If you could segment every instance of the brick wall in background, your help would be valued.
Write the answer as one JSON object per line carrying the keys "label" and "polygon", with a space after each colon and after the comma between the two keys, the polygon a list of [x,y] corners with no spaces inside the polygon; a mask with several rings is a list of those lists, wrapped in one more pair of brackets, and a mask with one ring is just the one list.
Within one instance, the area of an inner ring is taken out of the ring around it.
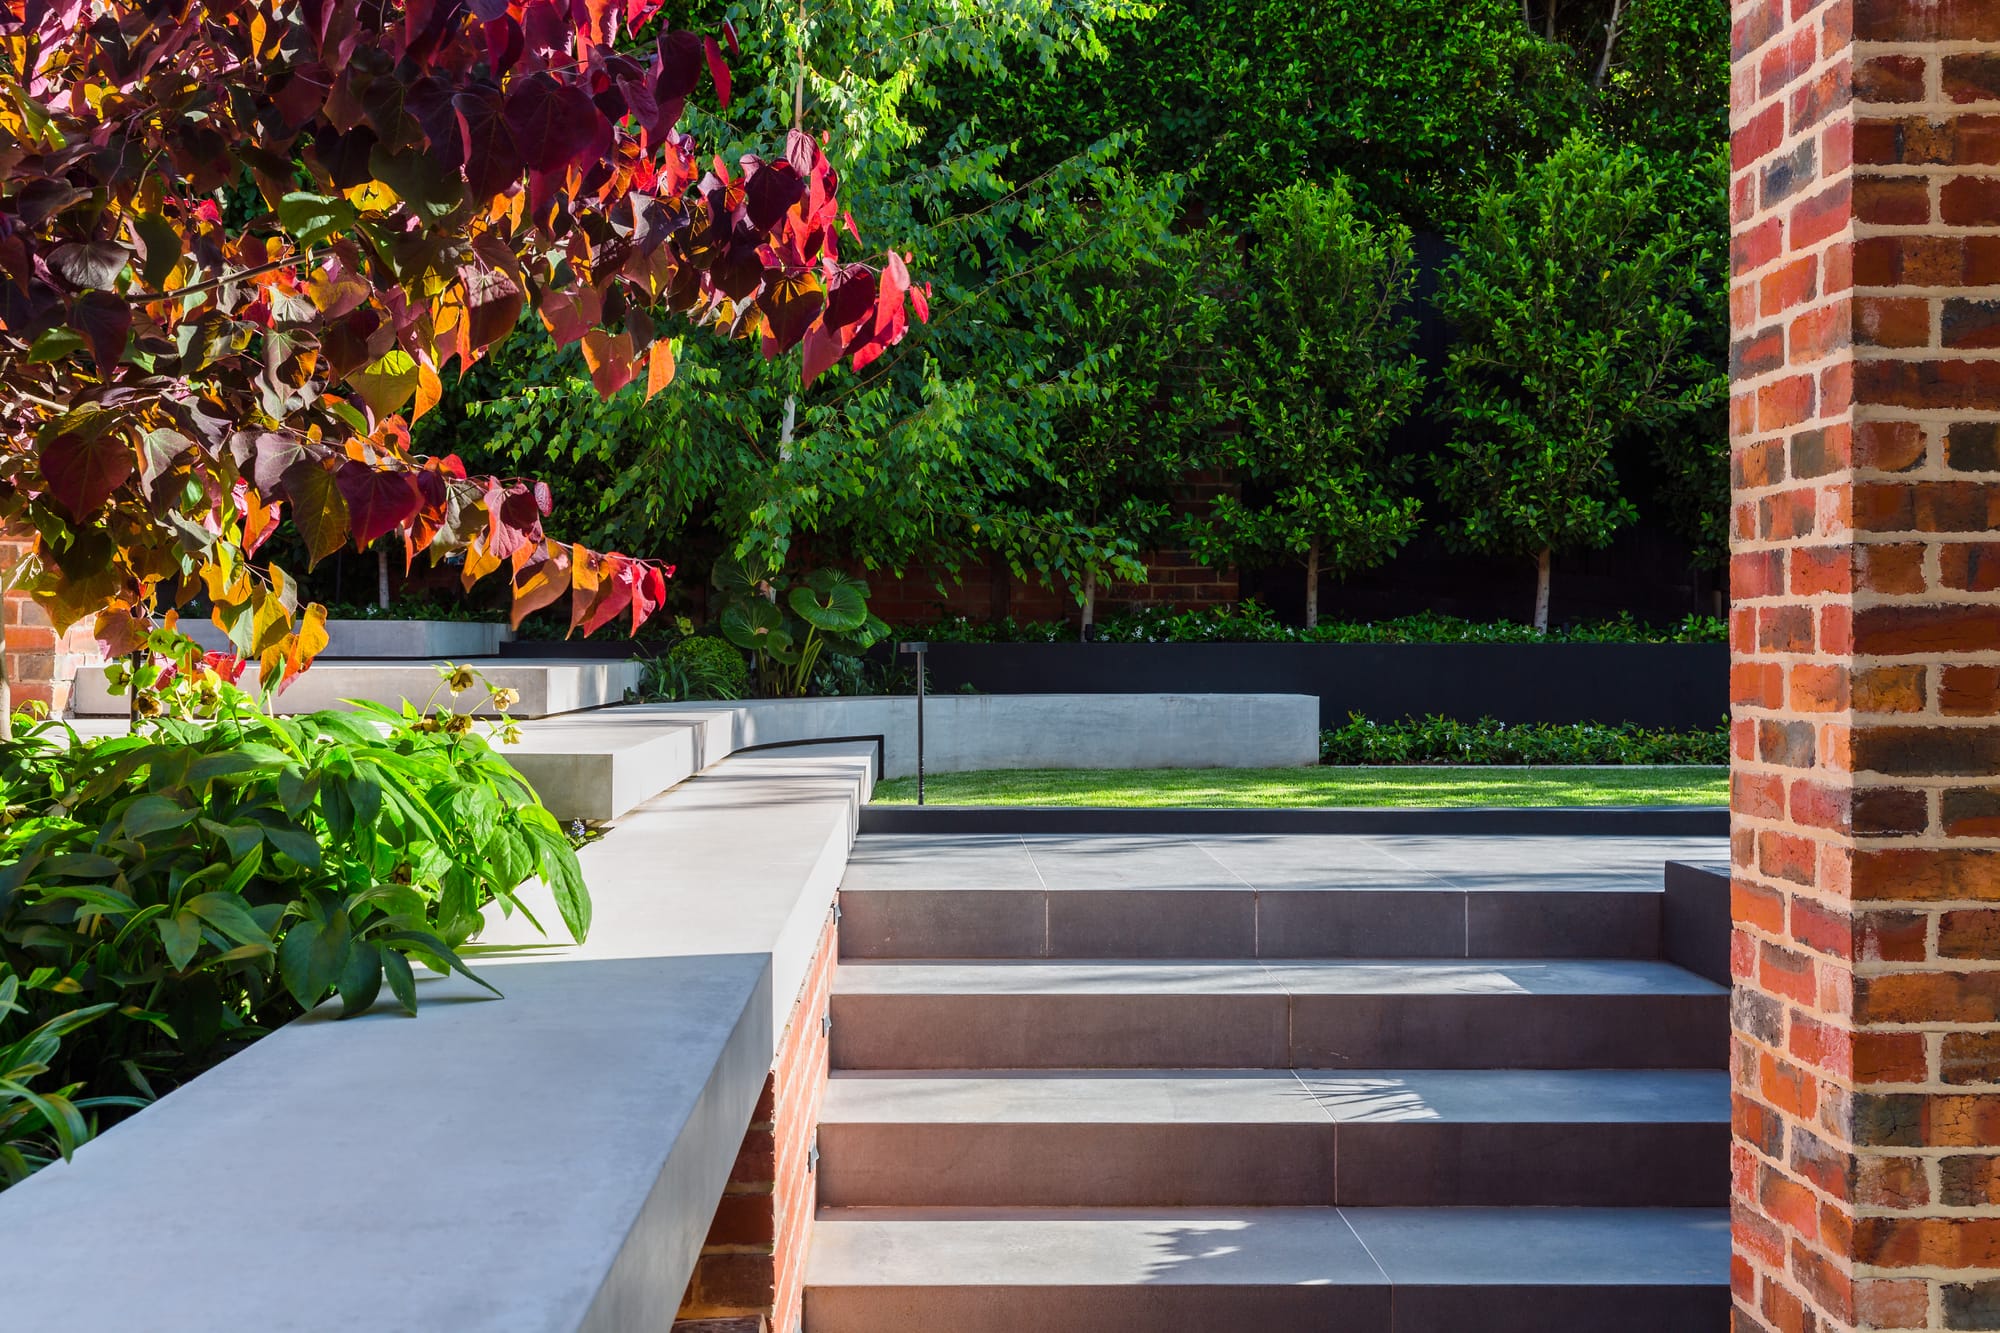
{"label": "brick wall in background", "polygon": [[[32,702],[42,704],[58,717],[68,708],[71,686],[78,666],[102,660],[88,621],[59,636],[42,608],[21,590],[5,593],[5,666],[13,708],[19,709]],[[28,542],[0,537],[0,569],[10,570],[28,551]]]}
{"label": "brick wall in background", "polygon": [[2000,0],[1737,0],[1734,5],[1732,510],[1734,1281],[1737,1332],[1872,1329],[2000,1329],[2000,316]]}
{"label": "brick wall in background", "polygon": [[720,1200],[676,1322],[676,1333],[797,1333],[801,1317],[804,1270],[816,1197],[816,1181],[810,1158],[827,1079],[828,1047],[824,1024],[836,954],[834,922],[829,916],[724,1194]]}

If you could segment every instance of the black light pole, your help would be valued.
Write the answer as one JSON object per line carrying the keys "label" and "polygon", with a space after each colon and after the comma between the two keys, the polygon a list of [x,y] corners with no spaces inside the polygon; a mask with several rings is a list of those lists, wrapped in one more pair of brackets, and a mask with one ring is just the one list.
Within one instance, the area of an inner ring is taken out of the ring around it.
{"label": "black light pole", "polygon": [[899,652],[914,655],[916,662],[917,687],[916,730],[917,764],[916,770],[917,786],[917,805],[922,806],[925,802],[924,736],[924,705],[926,690],[926,664],[927,642],[916,641],[899,643]]}

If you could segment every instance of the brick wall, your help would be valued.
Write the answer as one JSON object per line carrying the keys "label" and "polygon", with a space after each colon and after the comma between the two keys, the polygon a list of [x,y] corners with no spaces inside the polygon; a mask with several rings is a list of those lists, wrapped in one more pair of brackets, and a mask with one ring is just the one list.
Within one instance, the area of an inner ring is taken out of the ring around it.
{"label": "brick wall", "polygon": [[1738,0],[1734,5],[1732,518],[1734,1263],[1736,1330],[2000,1329],[2000,539],[2000,0]]}
{"label": "brick wall", "polygon": [[[46,613],[23,590],[5,593],[5,665],[12,705],[16,710],[36,701],[58,716],[68,709],[71,686],[78,666],[102,660],[87,621],[58,637]],[[29,551],[28,541],[0,537],[0,569],[11,570]]]}
{"label": "brick wall", "polygon": [[678,1333],[754,1333],[796,1333],[801,1319],[804,1270],[816,1196],[816,1180],[809,1164],[829,1067],[824,1023],[836,953],[833,919],[829,916],[724,1194],[718,1206],[675,1324]]}

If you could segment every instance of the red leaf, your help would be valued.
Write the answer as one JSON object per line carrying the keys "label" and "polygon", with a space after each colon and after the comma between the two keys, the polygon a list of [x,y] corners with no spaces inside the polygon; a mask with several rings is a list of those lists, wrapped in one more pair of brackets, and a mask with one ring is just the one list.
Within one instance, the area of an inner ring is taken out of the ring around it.
{"label": "red leaf", "polygon": [[422,507],[422,494],[413,476],[404,471],[381,471],[350,459],[335,472],[335,481],[345,502],[356,548],[363,549],[379,537],[408,523]]}
{"label": "red leaf", "polygon": [[535,170],[549,172],[565,169],[596,146],[609,141],[610,127],[586,91],[576,86],[563,83],[544,71],[514,82],[505,102],[504,120],[524,163]]}
{"label": "red leaf", "polygon": [[723,32],[731,57],[740,57],[740,51],[737,32],[733,22],[726,17],[723,22]]}
{"label": "red leaf", "polygon": [[501,268],[466,263],[457,270],[465,286],[468,312],[468,337],[475,352],[497,341],[513,330],[524,305],[523,292],[511,275]]}
{"label": "red leaf", "polygon": [[681,30],[662,32],[657,41],[658,71],[655,87],[656,98],[663,112],[670,104],[676,108],[676,119],[680,105],[693,91],[698,81],[703,55],[702,40],[693,33]]}
{"label": "red leaf", "polygon": [[631,597],[632,620],[631,625],[632,634],[636,637],[641,627],[665,601],[665,579],[659,568],[649,565],[639,565]]}
{"label": "red leaf", "polygon": [[617,617],[631,601],[636,580],[637,564],[629,558],[615,553],[604,555],[605,568],[600,576],[598,595],[593,601],[583,627],[587,636]]}
{"label": "red leaf", "polygon": [[769,332],[764,348],[767,359],[796,345],[804,337],[826,302],[817,275],[805,274],[778,277],[768,283],[756,299],[756,307],[764,314]]}
{"label": "red leaf", "polygon": [[731,99],[731,77],[719,46],[712,37],[704,37],[702,41],[710,72],[716,87],[720,108],[727,109]]}
{"label": "red leaf", "polygon": [[864,266],[854,265],[841,270],[830,283],[825,322],[834,329],[846,329],[873,311],[877,295],[877,280],[875,274]]}
{"label": "red leaf", "polygon": [[127,344],[133,319],[132,307],[111,291],[90,291],[73,303],[68,324],[90,342],[93,357],[101,376],[108,376],[116,365]]}
{"label": "red leaf", "polygon": [[105,431],[90,435],[74,432],[59,435],[41,449],[40,466],[50,494],[62,505],[72,519],[81,520],[94,513],[137,468],[135,451],[116,433]]}
{"label": "red leaf", "polygon": [[512,625],[517,629],[527,615],[560,599],[571,588],[569,548],[560,544],[551,544],[545,557],[516,572],[513,579]]}
{"label": "red leaf", "polygon": [[745,183],[746,213],[752,227],[761,232],[769,232],[806,193],[806,183],[791,162],[781,159],[771,163],[752,162]]}
{"label": "red leaf", "polygon": [[594,328],[582,338],[582,350],[593,384],[603,398],[609,398],[633,379],[637,372],[630,334],[622,332],[614,336]]}
{"label": "red leaf", "polygon": [[844,351],[844,343],[838,331],[829,329],[823,321],[810,328],[802,341],[802,383],[809,387],[818,375],[839,361]]}

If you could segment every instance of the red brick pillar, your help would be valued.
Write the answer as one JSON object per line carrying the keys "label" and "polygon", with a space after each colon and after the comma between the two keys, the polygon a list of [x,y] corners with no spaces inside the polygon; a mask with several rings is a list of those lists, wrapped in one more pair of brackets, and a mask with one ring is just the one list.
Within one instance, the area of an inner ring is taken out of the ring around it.
{"label": "red brick pillar", "polygon": [[815,1138],[828,1072],[827,1016],[832,974],[837,955],[834,921],[829,917],[724,1194],[719,1204],[674,1328],[683,1333],[796,1333],[800,1326],[809,1231],[816,1207]]}
{"label": "red brick pillar", "polygon": [[[88,620],[58,637],[46,612],[24,591],[5,592],[4,655],[12,705],[17,712],[36,702],[60,717],[69,707],[71,687],[78,666],[102,660]],[[0,535],[0,571],[11,571],[29,550],[29,541]]]}
{"label": "red brick pillar", "polygon": [[1735,0],[1733,113],[1733,515],[1734,1207],[1736,1330],[2000,1329],[2000,570],[2000,0]]}

